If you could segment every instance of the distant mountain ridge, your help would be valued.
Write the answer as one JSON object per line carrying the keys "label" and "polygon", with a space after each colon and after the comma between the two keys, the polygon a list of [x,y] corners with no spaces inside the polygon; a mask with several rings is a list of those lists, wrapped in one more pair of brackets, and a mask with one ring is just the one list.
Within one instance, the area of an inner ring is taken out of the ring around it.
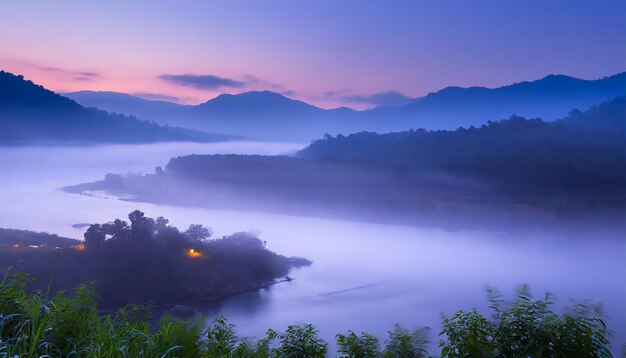
{"label": "distant mountain ridge", "polygon": [[158,125],[122,115],[108,113],[104,111],[90,108],[85,108],[73,100],[55,93],[20,76],[0,70],[0,143],[22,144],[35,141],[54,143],[58,142],[139,143],[166,141],[185,141],[208,142],[230,139],[229,137],[205,133],[196,130]]}
{"label": "distant mountain ridge", "polygon": [[166,111],[186,106],[180,104],[164,101],[147,99],[129,94],[109,91],[92,91],[86,90],[69,93],[61,93],[61,95],[70,98],[86,107],[96,108],[108,111],[109,112],[130,115],[138,117],[148,117],[156,114],[160,111]]}
{"label": "distant mountain ridge", "polygon": [[270,91],[250,92],[235,95],[225,94],[198,105],[189,106],[137,98],[136,104],[123,106],[102,93],[95,95],[83,92],[78,92],[63,94],[83,104],[106,110],[134,115],[142,119],[153,120],[162,124],[180,125],[201,130],[276,140],[309,140],[318,138],[325,134],[347,134],[366,130],[381,132],[389,132],[419,128],[432,129],[450,129],[480,125],[489,120],[498,120],[514,114],[529,117],[540,117],[548,121],[565,117],[570,110],[577,108],[582,110],[606,100],[626,95],[626,71],[615,75],[595,80],[584,80],[562,75],[550,75],[538,80],[517,83],[496,88],[474,87],[448,87],[413,100],[404,106],[392,107],[380,107],[364,111],[357,111],[345,108],[327,110]]}
{"label": "distant mountain ridge", "polygon": [[263,139],[278,140],[297,140],[317,138],[325,133],[324,128],[333,128],[338,124],[335,120],[337,111],[328,111],[298,100],[291,99],[272,91],[252,91],[235,95],[223,94],[203,103],[193,106],[148,100],[121,93],[109,92],[94,92],[82,91],[63,94],[85,105],[118,113],[130,114],[142,119],[147,119],[162,124],[182,126],[202,130]]}
{"label": "distant mountain ridge", "polygon": [[496,92],[502,95],[507,95],[514,94],[519,95],[524,94],[529,95],[533,95],[539,91],[545,92],[552,91],[562,94],[565,87],[569,93],[576,92],[586,92],[589,85],[598,85],[597,90],[602,90],[611,92],[626,83],[626,72],[624,72],[596,80],[588,80],[580,79],[564,75],[549,75],[537,80],[520,82],[495,88],[479,87],[461,87],[451,86],[417,99],[431,100],[445,95],[458,94],[464,92],[470,95],[474,94]]}
{"label": "distant mountain ridge", "polygon": [[549,121],[565,117],[569,111],[575,108],[583,110],[595,104],[618,97],[626,95],[626,71],[606,78],[594,80],[584,80],[562,75],[550,75],[538,80],[521,82],[496,88],[474,87],[447,87],[441,90],[416,99],[402,107],[393,107],[377,108],[367,111],[372,117],[394,117],[401,125],[396,130],[408,129],[404,124],[417,117],[422,119],[423,129],[455,129],[459,127],[478,126],[489,120],[500,120],[514,114],[532,118],[537,117]]}

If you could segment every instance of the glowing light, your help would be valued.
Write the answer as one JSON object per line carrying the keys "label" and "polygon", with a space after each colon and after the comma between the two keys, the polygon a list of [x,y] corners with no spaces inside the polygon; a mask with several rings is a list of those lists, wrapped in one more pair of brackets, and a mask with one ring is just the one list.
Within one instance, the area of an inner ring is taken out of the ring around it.
{"label": "glowing light", "polygon": [[75,245],[74,244],[73,248],[79,251],[81,251],[85,249],[86,248],[84,244],[82,243],[80,243]]}
{"label": "glowing light", "polygon": [[191,248],[186,251],[187,256],[194,258],[201,257],[202,257],[202,253],[199,252],[192,248]]}

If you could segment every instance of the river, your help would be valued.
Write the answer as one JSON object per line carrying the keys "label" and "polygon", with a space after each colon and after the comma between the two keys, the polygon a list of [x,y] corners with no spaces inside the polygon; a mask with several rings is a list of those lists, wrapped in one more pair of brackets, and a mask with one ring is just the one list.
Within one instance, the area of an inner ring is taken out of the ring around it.
{"label": "river", "polygon": [[407,327],[431,326],[433,330],[431,337],[436,343],[441,318],[459,309],[486,308],[485,286],[495,286],[510,299],[517,284],[528,284],[539,297],[547,290],[553,292],[561,304],[587,299],[605,304],[608,327],[618,333],[612,339],[615,349],[626,343],[626,310],[624,306],[626,299],[626,242],[602,237],[601,233],[592,238],[554,237],[548,234],[516,234],[514,228],[508,232],[448,230],[229,210],[165,206],[124,201],[105,196],[93,197],[65,193],[57,189],[63,186],[101,179],[107,173],[152,172],[156,165],[164,166],[170,157],[191,154],[233,153],[246,154],[273,154],[288,153],[302,147],[297,144],[246,142],[228,142],[208,144],[175,143],[142,145],[98,145],[78,147],[0,147],[0,227],[43,231],[80,239],[84,230],[72,228],[72,224],[110,221],[115,218],[125,218],[131,210],[140,209],[150,216],[164,216],[181,229],[195,222],[212,227],[217,236],[243,231],[253,231],[268,244],[269,249],[285,255],[303,256],[314,261],[312,266],[295,270],[290,274],[295,280],[258,291],[199,306],[208,317],[219,313],[230,319],[241,336],[262,336],[269,327],[283,331],[289,323],[314,323],[326,341],[332,342],[335,334],[349,330],[371,332],[383,338],[396,322]]}

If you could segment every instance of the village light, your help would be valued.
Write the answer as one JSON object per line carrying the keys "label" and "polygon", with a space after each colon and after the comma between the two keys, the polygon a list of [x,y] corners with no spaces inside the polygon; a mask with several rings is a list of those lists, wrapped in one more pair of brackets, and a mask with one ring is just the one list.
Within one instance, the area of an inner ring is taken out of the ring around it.
{"label": "village light", "polygon": [[187,256],[194,258],[203,256],[201,255],[203,254],[199,252],[192,248],[191,248],[186,251]]}

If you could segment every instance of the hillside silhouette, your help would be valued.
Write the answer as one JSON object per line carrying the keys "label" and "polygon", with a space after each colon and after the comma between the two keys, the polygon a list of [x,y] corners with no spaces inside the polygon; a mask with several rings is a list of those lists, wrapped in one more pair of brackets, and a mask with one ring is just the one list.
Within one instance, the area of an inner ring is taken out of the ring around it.
{"label": "hillside silhouette", "polygon": [[408,100],[408,104],[392,107],[381,107],[363,111],[356,111],[348,108],[324,109],[269,91],[255,91],[232,95],[224,94],[198,105],[192,106],[143,99],[119,93],[84,91],[64,94],[83,104],[114,112],[134,115],[141,119],[153,120],[162,124],[178,125],[207,131],[274,140],[306,141],[320,137],[326,133],[335,134],[346,134],[363,131],[373,131],[384,133],[420,128],[433,130],[450,129],[480,125],[489,120],[495,121],[513,114],[530,118],[539,117],[548,122],[565,116],[573,108],[586,108],[594,104],[621,96],[626,96],[626,73],[620,73],[612,76],[596,80],[584,80],[562,75],[552,75],[533,81],[522,82],[496,88],[474,87],[448,87],[422,97]]}
{"label": "hillside silhouette", "polygon": [[170,141],[186,141],[207,142],[231,139],[231,137],[204,133],[200,131],[168,126],[164,127],[154,123],[119,114],[113,114],[100,110],[84,107],[69,98],[64,97],[19,76],[0,70],[0,143],[10,144],[15,143],[42,142],[56,143],[61,142],[140,143]]}

